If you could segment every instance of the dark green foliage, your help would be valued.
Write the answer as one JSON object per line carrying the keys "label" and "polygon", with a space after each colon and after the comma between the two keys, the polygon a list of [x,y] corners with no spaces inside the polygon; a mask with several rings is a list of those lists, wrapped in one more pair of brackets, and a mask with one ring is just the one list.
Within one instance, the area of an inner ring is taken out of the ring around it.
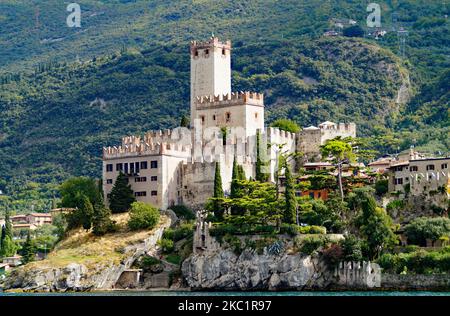
{"label": "dark green foliage", "polygon": [[75,196],[71,200],[71,204],[76,209],[69,213],[65,216],[67,223],[67,228],[70,229],[78,228],[81,226],[86,229],[90,229],[94,212],[92,204],[87,196],[80,192],[77,192]]}
{"label": "dark green foliage", "polygon": [[380,179],[382,180],[378,180],[375,184],[376,195],[381,196],[387,193],[388,191],[388,180],[386,179]]}
{"label": "dark green foliage", "polygon": [[193,236],[194,230],[194,226],[191,224],[185,224],[181,224],[181,225],[175,229],[171,228],[166,229],[163,234],[163,238],[172,240],[176,242],[185,238],[188,238]]}
{"label": "dark green foliage", "polygon": [[139,261],[139,266],[142,270],[143,269],[147,270],[156,265],[160,264],[161,262],[160,260],[156,258],[151,256],[145,255]]}
{"label": "dark green foliage", "polygon": [[359,261],[363,260],[363,258],[361,246],[361,241],[357,239],[354,235],[349,235],[339,242],[343,252],[343,260],[346,261]]}
{"label": "dark green foliage", "polygon": [[277,127],[281,130],[287,131],[289,132],[296,133],[300,131],[301,129],[299,125],[294,121],[287,119],[277,119],[270,125],[273,127]]}
{"label": "dark green foliage", "polygon": [[111,211],[103,205],[97,205],[94,209],[94,213],[92,221],[93,230],[92,230],[95,235],[100,236],[113,231],[115,230],[115,226],[114,222],[110,219],[111,213]]}
{"label": "dark green foliage", "polygon": [[349,27],[348,27],[343,30],[343,35],[347,37],[363,37],[364,35],[364,30],[358,25],[354,25]]}
{"label": "dark green foliage", "polygon": [[291,172],[290,167],[286,161],[284,166],[285,170],[285,179],[286,183],[285,188],[285,207],[284,214],[283,218],[285,223],[296,223],[298,224],[296,219],[297,213],[297,203],[295,195],[294,181]]}
{"label": "dark green foliage", "polygon": [[160,215],[159,210],[151,205],[140,202],[135,202],[131,204],[130,214],[130,218],[128,222],[128,226],[129,226],[131,230],[150,229],[154,228],[159,221]]}
{"label": "dark green foliage", "polygon": [[[241,185],[240,181],[245,180],[245,175],[242,166],[237,163],[237,159],[235,155],[233,162],[232,173],[232,177],[230,193],[230,198],[233,199],[242,197],[242,194]],[[231,214],[236,215],[243,215],[244,210],[236,206],[232,206],[231,209]]]}
{"label": "dark green foliage", "polygon": [[118,213],[125,212],[129,210],[132,203],[136,201],[133,190],[131,189],[131,185],[128,183],[127,178],[122,172],[120,172],[112,189],[110,195],[109,200],[110,208],[113,213]]}
{"label": "dark green foliage", "polygon": [[16,254],[17,247],[15,243],[11,237],[7,235],[3,241],[3,242],[1,250],[1,256],[4,257],[8,257],[12,256]]}
{"label": "dark green foliage", "polygon": [[373,196],[373,189],[368,189],[363,188],[354,190],[354,197],[351,198],[351,205],[359,212],[355,220],[355,225],[359,228],[359,232],[364,239],[367,247],[368,255],[371,260],[378,257],[382,251],[386,250],[397,244],[398,241],[396,236],[393,231],[394,228],[391,217],[381,208],[377,207],[375,198]]}
{"label": "dark green foliage", "polygon": [[326,236],[322,236],[318,235],[319,236],[309,236],[302,240],[301,245],[300,251],[305,254],[310,255],[317,250],[322,247],[328,244],[329,240]]}
{"label": "dark green foliage", "polygon": [[9,210],[6,210],[5,213],[5,222],[4,229],[5,233],[4,234],[5,237],[8,236],[12,239],[13,235],[13,231],[12,224],[10,217],[10,213]]}
{"label": "dark green foliage", "polygon": [[215,166],[214,188],[212,204],[212,209],[214,213],[214,214],[219,220],[223,219],[224,210],[225,210],[220,199],[223,199],[224,195],[222,184],[221,174],[220,167],[220,163],[216,161]]}
{"label": "dark green foliage", "polygon": [[34,261],[36,249],[34,244],[31,238],[30,231],[28,231],[26,240],[22,247],[21,252],[22,257],[22,261],[24,264]]}
{"label": "dark green foliage", "polygon": [[87,177],[76,177],[67,180],[60,186],[61,202],[61,207],[73,208],[78,207],[80,202],[79,197],[83,196],[87,197],[92,205],[97,204],[101,197],[99,193],[98,186],[95,180]]}
{"label": "dark green foliage", "polygon": [[446,217],[429,218],[425,217],[421,217],[415,219],[405,226],[405,233],[408,239],[408,243],[422,246],[426,246],[426,239],[431,239],[429,240],[435,241],[444,236],[450,236],[450,219]]}
{"label": "dark green foliage", "polygon": [[176,217],[187,220],[191,220],[195,219],[195,215],[193,211],[186,206],[184,205],[175,205],[170,207],[170,209],[178,216]]}
{"label": "dark green foliage", "polygon": [[326,227],[328,232],[340,233],[343,226],[343,224],[338,212],[337,213],[338,209],[334,208],[333,206],[329,207],[330,204],[326,204],[321,200],[309,200],[311,201],[304,202],[301,208],[302,210],[299,215],[300,222],[305,223],[311,225],[322,226]]}

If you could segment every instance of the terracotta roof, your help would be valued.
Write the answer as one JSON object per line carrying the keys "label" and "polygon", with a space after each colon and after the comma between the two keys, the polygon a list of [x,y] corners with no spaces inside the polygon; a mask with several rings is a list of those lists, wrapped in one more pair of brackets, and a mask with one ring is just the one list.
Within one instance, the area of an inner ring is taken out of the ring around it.
{"label": "terracotta roof", "polygon": [[395,162],[390,165],[390,167],[394,167],[399,166],[409,165],[409,161],[402,161],[398,162]]}

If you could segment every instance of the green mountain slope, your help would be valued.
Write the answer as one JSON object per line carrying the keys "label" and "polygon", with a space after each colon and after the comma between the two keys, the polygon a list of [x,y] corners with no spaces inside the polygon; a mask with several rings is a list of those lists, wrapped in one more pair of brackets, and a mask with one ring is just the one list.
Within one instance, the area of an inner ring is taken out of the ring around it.
{"label": "green mountain slope", "polygon": [[[290,117],[305,126],[327,120],[357,122],[360,135],[370,137],[373,147],[383,152],[393,153],[413,145],[432,152],[449,152],[448,87],[449,50],[448,21],[444,18],[447,8],[439,1],[378,1],[382,6],[382,23],[389,31],[392,27],[391,12],[398,12],[398,26],[402,25],[410,31],[406,46],[407,60],[403,61],[393,54],[398,53],[398,39],[395,32],[390,32],[381,40],[320,37],[331,26],[330,18],[351,18],[365,25],[367,3],[359,1],[300,1],[296,0],[184,1],[78,1],[82,7],[82,29],[70,29],[65,24],[67,3],[55,0],[44,1],[6,0],[0,3],[0,187],[7,196],[0,196],[0,200],[11,202],[16,210],[49,208],[51,197],[57,195],[56,183],[72,175],[100,176],[101,146],[117,143],[123,135],[176,126],[181,115],[188,113],[189,91],[189,65],[188,42],[193,39],[205,39],[213,32],[222,38],[230,38],[233,42],[233,90],[252,90],[264,92],[266,96],[266,116],[268,122],[280,117]],[[402,83],[412,99],[406,104],[396,102]]]}

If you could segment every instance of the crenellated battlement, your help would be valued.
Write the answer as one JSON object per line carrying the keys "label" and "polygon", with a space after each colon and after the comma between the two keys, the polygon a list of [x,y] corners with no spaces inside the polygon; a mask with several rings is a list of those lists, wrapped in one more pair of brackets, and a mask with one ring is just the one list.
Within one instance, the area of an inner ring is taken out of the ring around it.
{"label": "crenellated battlement", "polygon": [[229,94],[222,95],[200,96],[196,98],[195,103],[199,109],[201,107],[220,106],[224,106],[246,104],[257,105],[264,106],[264,95],[261,93],[252,92],[248,91],[242,91],[238,92],[233,92]]}
{"label": "crenellated battlement", "polygon": [[140,137],[133,136],[123,137],[123,142],[121,146],[115,146],[103,147],[103,159],[113,159],[149,155],[167,155],[184,156],[188,157],[190,154],[190,146],[186,146],[178,144],[168,143],[155,143],[141,142]]}
{"label": "crenellated battlement", "polygon": [[232,41],[228,40],[225,42],[221,42],[218,37],[211,37],[209,40],[205,41],[191,41],[190,46],[191,56],[195,57],[199,56],[195,54],[200,50],[215,48],[219,48],[227,50],[231,50],[231,42]]}
{"label": "crenellated battlement", "polygon": [[296,134],[288,131],[282,130],[276,127],[268,127],[267,129],[266,127],[266,132],[269,139],[273,139],[275,137],[278,139],[295,140]]}

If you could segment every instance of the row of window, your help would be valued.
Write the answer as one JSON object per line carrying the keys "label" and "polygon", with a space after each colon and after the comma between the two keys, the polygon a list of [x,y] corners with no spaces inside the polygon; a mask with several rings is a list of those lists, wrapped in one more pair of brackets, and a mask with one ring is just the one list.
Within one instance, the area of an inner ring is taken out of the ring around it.
{"label": "row of window", "polygon": [[[132,173],[137,173],[141,170],[149,169],[148,168],[148,162],[146,161],[140,161],[142,162],[128,163],[117,163],[116,166],[116,171],[121,171],[125,173],[125,174]],[[158,161],[155,160],[150,162],[150,169],[154,169],[158,168]],[[106,167],[106,171],[108,172],[112,172],[113,170],[113,164],[107,164]]]}
{"label": "row of window", "polygon": [[[426,171],[435,170],[435,165],[431,164],[430,165],[426,165]],[[411,172],[418,171],[418,166],[410,166],[409,169]],[[446,163],[442,164],[441,165],[441,170],[447,169],[448,168],[448,164]],[[403,171],[403,167],[401,166],[399,166],[394,168],[395,171]],[[408,169],[408,166],[404,167],[407,169]]]}
{"label": "row of window", "polygon": [[[135,180],[135,182],[147,182],[147,177],[137,177],[133,180]],[[151,176],[149,180],[153,182],[158,180],[157,176]],[[113,179],[107,179],[106,182],[107,184],[111,184],[113,183]],[[129,182],[128,179],[127,180],[126,178],[127,182]]]}
{"label": "row of window", "polygon": [[[137,192],[133,193],[135,194],[135,197],[143,197],[147,196],[147,192],[145,191],[139,191],[141,192]],[[151,196],[157,196],[157,191],[152,191],[150,192]]]}
{"label": "row of window", "polygon": [[[199,51],[197,50],[196,49],[194,54],[197,58],[199,55]],[[204,52],[205,55],[209,55],[209,49],[205,49]],[[222,55],[226,55],[226,51],[223,47],[222,51]]]}

